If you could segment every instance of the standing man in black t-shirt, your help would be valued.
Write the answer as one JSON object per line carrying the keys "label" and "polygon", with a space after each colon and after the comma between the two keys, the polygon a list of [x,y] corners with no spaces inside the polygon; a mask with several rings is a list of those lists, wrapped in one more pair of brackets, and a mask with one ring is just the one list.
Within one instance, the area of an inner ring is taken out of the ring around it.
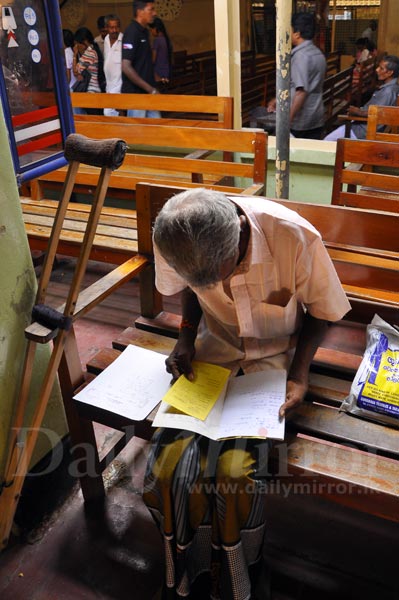
{"label": "standing man in black t-shirt", "polygon": [[[141,0],[133,0],[133,20],[126,30],[123,36],[122,47],[122,93],[142,93],[155,94],[159,93],[155,86],[155,82],[150,41],[150,36],[148,27],[153,21],[156,14],[154,4],[154,0],[147,1]],[[126,115],[134,117],[149,117],[158,118],[161,116],[159,111],[143,110],[128,110]]]}

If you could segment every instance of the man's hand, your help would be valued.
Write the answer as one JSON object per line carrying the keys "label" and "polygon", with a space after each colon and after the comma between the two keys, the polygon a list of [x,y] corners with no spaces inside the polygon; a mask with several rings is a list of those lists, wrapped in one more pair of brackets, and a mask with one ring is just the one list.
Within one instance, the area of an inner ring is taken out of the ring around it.
{"label": "man's hand", "polygon": [[295,408],[301,404],[307,391],[308,387],[305,383],[299,381],[291,380],[291,379],[287,381],[286,400],[284,404],[280,407],[279,412],[279,417],[284,418],[287,412]]}
{"label": "man's hand", "polygon": [[351,105],[350,107],[349,105],[348,113],[349,115],[356,116],[367,117],[367,111],[358,107]]}
{"label": "man's hand", "polygon": [[165,362],[167,372],[171,373],[174,383],[183,373],[191,382],[194,378],[194,376],[191,364],[195,353],[194,344],[188,341],[182,340],[178,340],[172,352]]}

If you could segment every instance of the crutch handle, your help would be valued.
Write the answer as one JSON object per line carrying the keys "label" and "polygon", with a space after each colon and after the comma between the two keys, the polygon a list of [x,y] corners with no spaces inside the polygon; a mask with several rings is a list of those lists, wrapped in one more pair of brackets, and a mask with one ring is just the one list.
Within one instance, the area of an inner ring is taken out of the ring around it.
{"label": "crutch handle", "polygon": [[93,166],[110,168],[114,170],[120,167],[123,162],[127,149],[127,145],[125,141],[117,138],[104,139],[100,140],[89,138],[80,134],[70,134],[66,140],[64,155],[69,162],[76,161]]}
{"label": "crutch handle", "polygon": [[61,313],[57,310],[47,305],[43,304],[37,304],[33,306],[32,313],[32,319],[45,326],[52,330],[57,329],[63,329],[67,331],[71,328],[72,324],[72,318]]}

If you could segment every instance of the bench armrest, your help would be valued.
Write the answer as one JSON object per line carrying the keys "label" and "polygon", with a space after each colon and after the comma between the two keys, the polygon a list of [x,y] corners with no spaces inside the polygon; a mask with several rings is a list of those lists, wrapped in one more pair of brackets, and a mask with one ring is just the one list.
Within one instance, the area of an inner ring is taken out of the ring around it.
{"label": "bench armrest", "polygon": [[[72,319],[74,321],[80,316],[84,315],[101,302],[124,283],[139,274],[141,270],[150,263],[146,257],[140,255],[136,255],[116,268],[96,282],[80,292]],[[44,344],[57,337],[58,329],[52,330],[36,322],[34,322],[25,329],[25,337],[35,342]],[[65,303],[56,309],[60,312],[64,312]]]}

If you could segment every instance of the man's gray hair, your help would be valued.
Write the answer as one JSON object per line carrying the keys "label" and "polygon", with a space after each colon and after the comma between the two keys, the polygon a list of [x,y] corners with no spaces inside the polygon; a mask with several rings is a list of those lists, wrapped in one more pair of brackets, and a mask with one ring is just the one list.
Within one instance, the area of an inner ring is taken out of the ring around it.
{"label": "man's gray hair", "polygon": [[119,16],[115,14],[107,14],[104,19],[105,19],[105,26],[107,26],[108,25],[110,21],[117,21],[119,24],[119,26],[121,22]]}
{"label": "man's gray hair", "polygon": [[399,75],[399,58],[395,55],[386,55],[382,57],[380,62],[384,62],[386,63],[386,67],[388,71],[392,70],[393,72],[392,77],[396,79]]}
{"label": "man's gray hair", "polygon": [[240,222],[236,207],[224,194],[201,188],[196,188],[176,195],[169,199],[156,218],[154,226],[154,241],[167,263],[193,287],[210,287],[219,281],[223,263],[236,255],[239,246],[240,232]]}

